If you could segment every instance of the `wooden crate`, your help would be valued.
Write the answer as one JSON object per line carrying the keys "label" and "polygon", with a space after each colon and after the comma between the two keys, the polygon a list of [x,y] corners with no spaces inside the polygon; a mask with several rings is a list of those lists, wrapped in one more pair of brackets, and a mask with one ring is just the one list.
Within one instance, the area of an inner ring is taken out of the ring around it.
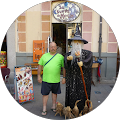
{"label": "wooden crate", "polygon": [[93,63],[92,66],[92,68],[97,68],[99,64],[100,63]]}
{"label": "wooden crate", "polygon": [[[97,68],[99,65],[99,63],[93,63],[92,66],[92,68]],[[94,60],[97,61],[97,58],[94,56],[92,56],[96,59]]]}

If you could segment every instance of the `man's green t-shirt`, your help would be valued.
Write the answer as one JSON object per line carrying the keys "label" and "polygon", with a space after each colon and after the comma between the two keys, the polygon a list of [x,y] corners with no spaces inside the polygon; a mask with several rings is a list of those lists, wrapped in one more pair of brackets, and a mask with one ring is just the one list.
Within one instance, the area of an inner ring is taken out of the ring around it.
{"label": "man's green t-shirt", "polygon": [[[47,53],[43,55],[40,59],[38,63],[38,64],[43,66],[43,77],[42,81],[49,83],[59,83],[60,81],[60,77],[61,67],[64,67],[64,57],[60,54],[57,53],[54,57],[53,59],[52,57],[53,57],[54,56],[49,53]],[[49,60],[51,59],[52,58],[52,59],[53,60]]]}

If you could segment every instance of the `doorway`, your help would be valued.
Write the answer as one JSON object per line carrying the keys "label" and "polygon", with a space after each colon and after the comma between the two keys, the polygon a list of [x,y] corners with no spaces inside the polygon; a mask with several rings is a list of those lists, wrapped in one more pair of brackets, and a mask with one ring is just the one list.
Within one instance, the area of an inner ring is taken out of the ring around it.
{"label": "doorway", "polygon": [[56,24],[55,22],[53,25],[53,40],[57,45],[57,52],[63,55],[64,56],[66,52],[66,24],[58,23]]}
{"label": "doorway", "polygon": [[[76,27],[77,23],[65,23],[67,24],[63,23],[54,23],[52,24],[53,28],[53,31],[52,29],[53,37],[52,35],[53,40],[57,45],[57,52],[63,55],[64,57],[66,53],[69,52],[72,46],[71,45],[71,41],[70,41],[67,39],[73,38],[76,31]],[[78,23],[79,29],[82,36],[82,23]],[[61,50],[60,48],[61,46]]]}

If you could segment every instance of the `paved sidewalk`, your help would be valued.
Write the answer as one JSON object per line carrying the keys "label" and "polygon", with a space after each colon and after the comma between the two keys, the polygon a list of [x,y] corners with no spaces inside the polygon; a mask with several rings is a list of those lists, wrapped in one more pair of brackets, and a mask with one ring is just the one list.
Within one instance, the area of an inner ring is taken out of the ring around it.
{"label": "paved sidewalk", "polygon": [[[47,114],[46,116],[42,116],[41,114],[42,110],[42,101],[41,88],[41,84],[37,83],[35,85],[34,83],[34,88],[35,100],[24,103],[21,106],[23,107],[30,112],[36,115],[41,117],[41,116],[45,118],[54,119],[59,119],[57,120],[65,119],[64,116],[60,116],[62,117],[58,116],[60,115],[54,116],[55,114],[52,110],[51,112],[52,101],[51,97],[51,93],[50,93],[47,106]],[[94,109],[100,105],[107,97],[111,91],[114,86],[114,84],[108,84],[96,83],[95,86],[91,85],[91,100],[93,104],[93,109]],[[59,95],[58,96],[57,101],[58,101],[64,105],[65,101],[65,83],[64,86],[62,83],[61,85],[61,92],[63,92]]]}

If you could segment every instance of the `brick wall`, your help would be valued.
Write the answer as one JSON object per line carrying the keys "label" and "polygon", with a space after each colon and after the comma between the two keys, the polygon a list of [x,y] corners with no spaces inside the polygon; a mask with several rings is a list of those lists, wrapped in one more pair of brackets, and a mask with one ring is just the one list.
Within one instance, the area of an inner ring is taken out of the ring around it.
{"label": "brick wall", "polygon": [[17,47],[19,52],[26,52],[26,17],[25,13],[21,14],[17,19],[17,38],[18,44],[17,45],[19,46]]}
{"label": "brick wall", "polygon": [[109,26],[108,37],[108,53],[117,53],[118,45],[116,38],[111,28]]}
{"label": "brick wall", "polygon": [[42,24],[42,40],[45,40],[46,46],[46,52],[47,50],[47,39],[50,34],[51,37],[51,2],[44,2],[42,3],[41,4],[41,8],[42,22],[41,20]]}
{"label": "brick wall", "polygon": [[89,50],[91,51],[91,47],[92,35],[92,9],[91,9],[88,7],[83,5],[83,15],[82,28],[82,38],[88,41],[88,42],[89,43],[84,45],[84,49]]}

